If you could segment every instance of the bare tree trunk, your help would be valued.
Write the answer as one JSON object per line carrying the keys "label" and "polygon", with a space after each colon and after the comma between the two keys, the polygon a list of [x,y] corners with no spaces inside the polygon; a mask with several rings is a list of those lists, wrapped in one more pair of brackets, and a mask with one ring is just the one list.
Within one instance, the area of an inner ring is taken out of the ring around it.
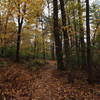
{"label": "bare tree trunk", "polygon": [[62,19],[63,32],[64,38],[64,45],[65,59],[65,66],[67,67],[69,65],[70,59],[70,51],[69,48],[70,50],[69,45],[69,39],[67,30],[63,28],[67,26],[66,21],[67,21],[66,18],[66,14],[64,6],[64,0],[60,0],[61,13]]}
{"label": "bare tree trunk", "polygon": [[82,19],[82,13],[81,9],[82,9],[80,0],[78,0],[79,6],[78,10],[79,22],[79,26],[80,40],[80,48],[81,52],[80,50],[81,56],[81,68],[83,69],[87,68],[85,67],[86,65],[86,59],[85,48],[84,35],[84,31]]}
{"label": "bare tree trunk", "polygon": [[[16,61],[19,61],[19,55],[20,49],[21,37],[21,33],[23,21],[23,17],[21,20],[21,23],[18,23],[18,30],[17,37],[17,41],[16,54]],[[17,19],[20,20],[20,19],[21,18]]]}
{"label": "bare tree trunk", "polygon": [[55,44],[56,54],[57,66],[59,70],[63,70],[64,69],[63,58],[62,47],[62,43],[60,37],[59,29],[58,20],[58,4],[57,0],[53,0],[53,5],[54,9],[53,7],[54,14],[53,12],[54,26],[54,32]]}
{"label": "bare tree trunk", "polygon": [[45,35],[43,31],[43,28],[44,24],[42,20],[42,17],[41,20],[42,21],[41,24],[42,29],[42,33],[43,45],[43,59],[45,62],[46,58],[46,53],[45,50],[46,52],[45,47]]}
{"label": "bare tree trunk", "polygon": [[51,46],[51,54],[52,60],[55,60],[55,54],[54,45],[55,47],[54,41]]}
{"label": "bare tree trunk", "polygon": [[92,66],[91,61],[92,63],[92,59],[91,56],[92,58],[91,53],[91,48],[90,35],[90,26],[89,13],[89,0],[86,0],[86,26],[87,40],[87,66],[88,78],[88,82],[91,83],[93,82],[93,77]]}
{"label": "bare tree trunk", "polygon": [[[79,45],[78,41],[77,32],[76,21],[75,10],[73,8],[73,17],[74,25],[75,37],[75,41],[76,53],[77,65],[80,66],[79,51]],[[72,1],[75,2],[74,0]]]}
{"label": "bare tree trunk", "polygon": [[[23,24],[24,16],[26,12],[26,3],[24,3],[23,12],[24,15],[22,16],[18,15],[18,28],[17,37],[17,41],[16,54],[16,61],[19,61],[20,59],[19,55],[20,51],[21,37],[22,26]],[[20,4],[18,4],[18,8],[19,14],[21,13]]]}

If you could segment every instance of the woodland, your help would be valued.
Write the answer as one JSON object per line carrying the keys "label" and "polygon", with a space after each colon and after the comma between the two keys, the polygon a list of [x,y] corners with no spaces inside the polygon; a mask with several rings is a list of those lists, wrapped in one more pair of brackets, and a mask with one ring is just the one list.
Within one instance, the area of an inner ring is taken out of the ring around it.
{"label": "woodland", "polygon": [[100,100],[100,0],[0,0],[0,100]]}

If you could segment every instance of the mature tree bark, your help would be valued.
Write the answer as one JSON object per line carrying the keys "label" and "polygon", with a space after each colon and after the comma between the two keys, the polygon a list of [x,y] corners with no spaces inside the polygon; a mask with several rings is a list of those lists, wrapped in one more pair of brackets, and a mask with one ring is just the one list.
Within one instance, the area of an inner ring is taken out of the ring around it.
{"label": "mature tree bark", "polygon": [[57,0],[53,0],[53,8],[54,14],[53,12],[54,26],[54,32],[55,44],[56,54],[57,66],[59,70],[63,70],[64,69],[63,58],[62,47],[62,43],[60,37],[59,29],[58,20],[58,4]]}
{"label": "mature tree bark", "polygon": [[3,32],[4,35],[1,40],[2,46],[1,53],[3,57],[5,53],[6,43],[6,37],[5,37],[7,33],[8,22],[9,18],[8,13],[9,15],[9,11],[8,11],[6,16],[4,28],[4,34]]}
{"label": "mature tree bark", "polygon": [[92,83],[93,81],[92,67],[91,61],[92,63],[91,52],[91,47],[90,34],[90,26],[89,13],[89,0],[86,0],[86,26],[87,40],[87,65],[88,79],[89,83]]}
{"label": "mature tree bark", "polygon": [[[77,27],[76,22],[75,9],[73,9],[73,17],[74,25],[75,37],[75,42],[76,54],[77,61],[77,65],[80,66],[79,51],[79,43],[77,35]],[[72,1],[75,2],[75,0]]]}
{"label": "mature tree bark", "polygon": [[[54,48],[55,49],[54,36],[55,35],[51,34],[51,59],[54,60],[55,60],[55,53],[54,50],[55,52]],[[52,21],[50,20],[51,16],[51,11],[50,6],[51,0],[47,0],[47,4],[48,12],[48,21],[51,26]],[[51,27],[50,30],[51,28],[51,33],[53,33],[53,29]]]}
{"label": "mature tree bark", "polygon": [[[0,12],[0,33],[3,33],[3,28],[2,17],[1,18],[2,14]],[[3,48],[3,39],[4,38],[0,37],[0,45],[1,43],[0,47],[1,45],[0,52],[0,56],[2,56],[3,52],[2,46]]]}
{"label": "mature tree bark", "polygon": [[[18,29],[17,36],[17,40],[16,53],[16,61],[19,61],[19,54],[20,50],[21,36],[22,26],[23,24],[24,16],[23,16],[18,15]],[[24,5],[23,10],[22,10],[24,15],[25,15],[26,11],[26,3],[24,3]],[[21,13],[20,4],[18,4],[18,8],[19,14]]]}
{"label": "mature tree bark", "polygon": [[45,47],[45,34],[43,30],[44,30],[43,26],[44,28],[44,23],[42,19],[42,15],[41,17],[41,23],[42,33],[43,45],[43,59],[45,62],[46,58],[46,54],[45,50],[46,52]]}
{"label": "mature tree bark", "polygon": [[20,23],[20,16],[18,19],[18,28],[17,37],[17,41],[16,54],[16,61],[19,61],[19,55],[20,47],[21,37],[21,33],[23,21],[23,18],[22,18]]}
{"label": "mature tree bark", "polygon": [[85,69],[86,63],[86,59],[85,48],[84,35],[84,31],[82,19],[82,10],[80,9],[82,9],[80,0],[78,0],[78,4],[79,4],[78,10],[79,22],[79,26],[80,40],[80,48],[81,52],[80,50],[81,56],[81,68],[84,69]]}
{"label": "mature tree bark", "polygon": [[55,60],[55,46],[54,41],[52,41],[51,50],[51,56],[52,60]]}
{"label": "mature tree bark", "polygon": [[64,0],[60,0],[61,13],[62,19],[63,32],[64,38],[64,45],[65,59],[65,66],[68,66],[70,61],[70,55],[69,48],[70,50],[69,45],[69,40],[68,33],[66,29],[63,28],[67,26],[66,20],[67,22],[66,18],[66,14],[64,6]]}

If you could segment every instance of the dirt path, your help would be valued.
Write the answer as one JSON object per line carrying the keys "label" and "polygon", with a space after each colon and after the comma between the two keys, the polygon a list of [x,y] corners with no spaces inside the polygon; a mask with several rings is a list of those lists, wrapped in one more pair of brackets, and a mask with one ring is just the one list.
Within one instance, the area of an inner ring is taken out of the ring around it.
{"label": "dirt path", "polygon": [[0,100],[100,100],[97,98],[100,98],[100,85],[91,86],[86,83],[76,82],[73,84],[68,84],[67,79],[67,75],[56,70],[55,63],[56,62],[50,61],[49,60],[49,64],[46,65],[36,72],[33,72],[29,70],[26,68],[22,67],[22,65],[17,64],[11,65],[13,66],[9,68],[9,70],[6,69],[0,80]]}
{"label": "dirt path", "polygon": [[[33,94],[33,96],[34,100],[57,100],[61,99],[62,96],[63,97],[63,93],[62,95],[63,89],[62,82],[57,79],[56,75],[55,77],[56,69],[55,71],[56,67],[53,65],[55,65],[54,62],[51,62],[49,65],[40,70],[40,72],[39,76],[35,81],[33,84],[33,88],[35,83],[36,85],[35,86],[36,88]],[[61,96],[60,98],[59,95]],[[62,99],[63,100],[65,99]]]}

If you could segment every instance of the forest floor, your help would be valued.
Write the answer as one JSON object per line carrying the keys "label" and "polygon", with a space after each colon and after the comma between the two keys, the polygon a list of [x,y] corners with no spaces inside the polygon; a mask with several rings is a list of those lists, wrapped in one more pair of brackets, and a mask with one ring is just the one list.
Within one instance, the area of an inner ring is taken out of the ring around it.
{"label": "forest floor", "polygon": [[79,72],[79,74],[77,71],[77,74],[78,78],[76,78],[74,83],[73,84],[69,84],[67,80],[67,73],[57,71],[55,61],[48,61],[47,65],[41,66],[41,68],[35,71],[32,70],[28,68],[26,64],[16,63],[11,62],[8,67],[0,68],[0,100],[100,100],[100,84],[90,85],[85,80],[85,75]]}

